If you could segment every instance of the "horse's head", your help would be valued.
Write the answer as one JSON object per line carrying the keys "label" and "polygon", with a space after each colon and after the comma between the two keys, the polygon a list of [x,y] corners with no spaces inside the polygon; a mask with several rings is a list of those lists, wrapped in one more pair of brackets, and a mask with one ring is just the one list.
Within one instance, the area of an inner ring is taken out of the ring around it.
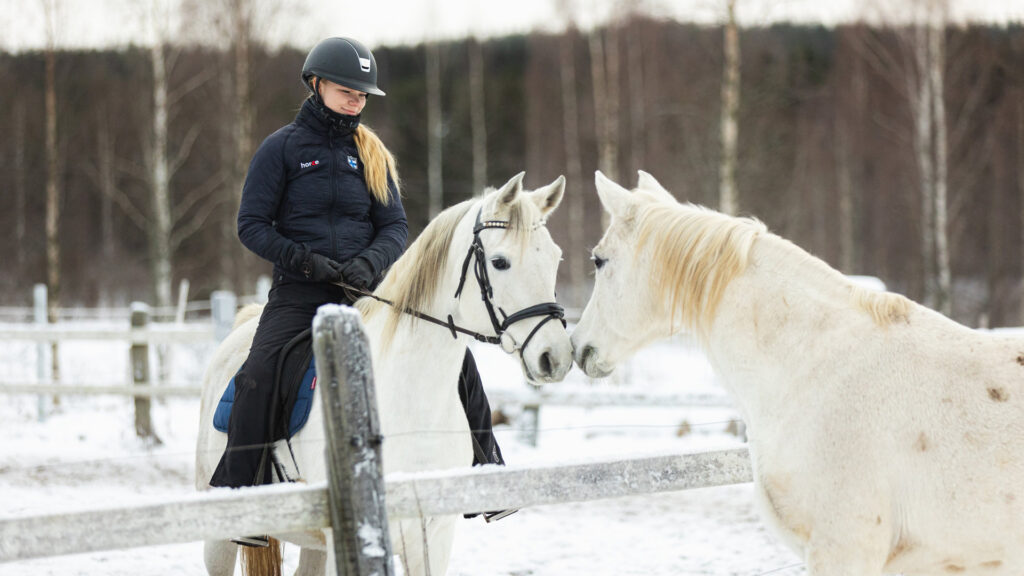
{"label": "horse's head", "polygon": [[[656,190],[646,190],[645,185],[632,193],[598,172],[595,176],[597,192],[603,206],[610,216],[609,225],[598,245],[591,251],[595,269],[595,285],[590,299],[578,324],[572,334],[576,362],[589,377],[606,377],[617,364],[647,342],[666,333],[670,321],[656,302],[651,280],[654,263],[650,249],[637,251],[639,237],[638,214],[643,204],[666,200],[657,196],[665,191],[658,185]],[[647,176],[641,179],[641,185],[646,183]]]}
{"label": "horse's head", "polygon": [[[452,259],[460,263],[462,275],[457,306],[459,323],[484,334],[499,334],[503,350],[520,356],[524,373],[529,380],[537,382],[561,381],[572,366],[572,347],[561,318],[562,310],[555,302],[555,282],[562,251],[553,241],[545,226],[545,219],[560,205],[566,182],[562,176],[550,184],[531,192],[523,190],[521,172],[500,188],[489,192],[469,209],[459,224],[452,242]],[[465,250],[463,259],[457,256],[459,250]]]}
{"label": "horse's head", "polygon": [[681,204],[650,175],[640,170],[637,190],[630,192],[598,172],[595,177],[597,191],[604,209],[611,215],[609,227],[592,254],[597,269],[593,294],[572,337],[577,363],[589,376],[602,377],[611,372],[616,364],[653,340],[670,335],[684,328],[694,331],[698,338],[706,337],[719,302],[728,283],[745,269],[751,244],[764,229],[760,223],[747,219],[737,219],[693,204]]}

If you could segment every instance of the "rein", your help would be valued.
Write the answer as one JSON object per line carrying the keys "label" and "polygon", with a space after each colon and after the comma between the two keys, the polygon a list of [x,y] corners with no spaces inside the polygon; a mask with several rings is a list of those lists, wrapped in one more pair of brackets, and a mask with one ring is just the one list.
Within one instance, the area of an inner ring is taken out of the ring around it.
{"label": "rein", "polygon": [[[507,353],[523,350],[542,326],[552,319],[558,319],[565,327],[564,308],[556,302],[549,302],[534,305],[509,315],[499,307],[497,311],[501,313],[503,320],[499,321],[492,302],[493,288],[488,277],[485,252],[480,236],[481,231],[492,228],[507,229],[510,222],[493,220],[481,221],[482,208],[477,212],[473,233],[474,237],[463,263],[460,281],[454,296],[460,298],[467,276],[470,263],[475,260],[474,273],[481,291],[481,296],[495,332],[493,337],[455,325],[452,315],[448,315],[447,321],[404,307],[401,312],[446,328],[450,331],[453,338],[457,338],[457,333],[465,334],[481,342],[498,345]],[[536,316],[546,316],[528,335],[521,345],[518,345],[507,331],[512,324]],[[371,292],[353,287],[342,282],[337,283],[345,289],[395,307],[393,302],[375,295]]]}

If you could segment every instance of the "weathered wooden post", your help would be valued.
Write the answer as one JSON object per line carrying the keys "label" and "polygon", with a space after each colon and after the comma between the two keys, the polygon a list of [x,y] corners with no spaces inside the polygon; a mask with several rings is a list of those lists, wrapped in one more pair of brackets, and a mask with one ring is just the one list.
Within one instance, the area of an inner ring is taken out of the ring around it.
{"label": "weathered wooden post", "polygon": [[321,386],[327,447],[328,494],[337,572],[338,576],[391,576],[395,575],[386,512],[381,453],[382,440],[377,412],[369,344],[358,312],[348,306],[326,305],[320,308],[313,322],[314,350],[318,380]]}
{"label": "weathered wooden post", "polygon": [[[130,351],[133,385],[150,385],[150,367],[148,342],[138,342],[133,339]],[[135,408],[135,427],[137,435],[156,444],[161,444],[160,440],[153,431],[150,408],[152,403],[148,396],[136,396],[134,400]],[[132,302],[130,306],[132,331],[145,330],[148,326],[150,312],[148,304],[140,302]]]}

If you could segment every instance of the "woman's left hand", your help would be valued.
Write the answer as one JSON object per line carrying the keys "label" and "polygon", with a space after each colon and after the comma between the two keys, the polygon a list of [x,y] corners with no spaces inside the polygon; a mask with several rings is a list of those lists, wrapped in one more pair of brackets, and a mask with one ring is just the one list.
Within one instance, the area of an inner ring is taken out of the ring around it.
{"label": "woman's left hand", "polygon": [[342,264],[340,271],[344,282],[354,287],[361,289],[367,289],[372,283],[375,277],[375,273],[367,260],[361,257],[355,257]]}

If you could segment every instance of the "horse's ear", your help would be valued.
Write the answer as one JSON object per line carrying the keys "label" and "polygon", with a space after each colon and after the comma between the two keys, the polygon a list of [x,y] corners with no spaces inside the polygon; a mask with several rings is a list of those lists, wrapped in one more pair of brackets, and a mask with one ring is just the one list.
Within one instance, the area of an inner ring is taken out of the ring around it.
{"label": "horse's ear", "polygon": [[525,172],[521,172],[514,176],[498,190],[495,201],[494,210],[495,215],[503,212],[506,208],[514,202],[522,191],[522,182]]}
{"label": "horse's ear", "polygon": [[609,179],[599,170],[595,172],[595,182],[598,195],[603,206],[608,213],[614,217],[624,217],[632,202],[632,193],[618,184]]}
{"label": "horse's ear", "polygon": [[664,199],[676,202],[675,197],[668,191],[650,174],[642,170],[638,170],[638,187],[654,193]]}
{"label": "horse's ear", "polygon": [[565,188],[565,177],[560,175],[555,181],[548,185],[533,191],[530,195],[530,199],[537,205],[541,212],[542,218],[546,218],[551,212],[555,210],[563,199]]}

